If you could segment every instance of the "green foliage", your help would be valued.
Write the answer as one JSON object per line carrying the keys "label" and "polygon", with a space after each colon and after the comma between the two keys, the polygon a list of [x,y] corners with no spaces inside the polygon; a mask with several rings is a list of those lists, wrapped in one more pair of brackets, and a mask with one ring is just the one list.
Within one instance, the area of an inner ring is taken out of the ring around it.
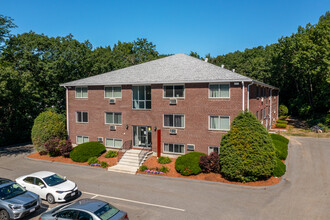
{"label": "green foliage", "polygon": [[276,177],[280,177],[284,175],[286,171],[286,166],[280,159],[276,158],[276,165],[273,171],[272,176]]}
{"label": "green foliage", "polygon": [[249,112],[242,112],[232,122],[230,131],[225,135],[223,137],[221,141],[220,164],[221,172],[223,176],[231,180],[243,182],[255,181],[267,178],[271,176],[275,165],[275,150],[270,137],[265,129],[256,118],[254,115]]}
{"label": "green foliage", "polygon": [[163,164],[167,164],[172,162],[172,160],[168,157],[164,157],[162,156],[158,158],[158,163]]}
{"label": "green foliage", "polygon": [[160,172],[167,173],[169,170],[169,168],[164,166],[162,166],[159,170]]}
{"label": "green foliage", "polygon": [[277,134],[270,134],[271,138],[273,141],[276,140],[280,141],[286,144],[290,143],[289,142],[289,139],[288,139],[285,137],[281,135]]}
{"label": "green foliage", "polygon": [[145,165],[141,165],[143,166],[140,166],[139,170],[140,168],[140,171],[144,171],[143,172],[149,168]]}
{"label": "green foliage", "polygon": [[0,14],[0,47],[2,42],[3,43],[5,40],[5,38],[10,37],[10,29],[18,27],[13,23],[13,19],[9,17],[5,16],[4,16]]}
{"label": "green foliage", "polygon": [[200,173],[202,171],[199,165],[199,161],[201,156],[206,154],[198,152],[192,152],[181,156],[176,159],[175,164],[176,171],[185,176],[196,175]]}
{"label": "green foliage", "polygon": [[101,167],[105,168],[109,166],[109,164],[107,162],[103,161],[102,161],[100,165],[101,165]]}
{"label": "green foliage", "polygon": [[117,151],[109,150],[111,151],[109,151],[105,154],[105,158],[110,158],[117,157]]}
{"label": "green foliage", "polygon": [[284,105],[283,104],[279,106],[279,116],[287,116],[288,114],[288,108]]}
{"label": "green foliage", "polygon": [[48,141],[52,139],[58,138],[61,139],[65,139],[66,136],[65,123],[62,119],[63,119],[60,115],[54,112],[50,111],[47,111],[42,113],[35,119],[34,124],[32,128],[31,137],[33,144],[35,148],[38,152],[44,151],[46,150],[44,146],[44,144]]}
{"label": "green foliage", "polygon": [[283,123],[277,123],[275,124],[276,128],[286,128],[287,124]]}
{"label": "green foliage", "polygon": [[88,161],[89,158],[94,157],[98,157],[103,153],[106,151],[105,146],[102,144],[98,142],[86,142],[88,143],[84,143],[77,146],[70,152],[70,157],[73,161],[78,162],[84,162]]}
{"label": "green foliage", "polygon": [[287,158],[288,152],[288,146],[289,140],[281,135],[277,134],[272,134],[270,135],[275,148],[277,158],[279,158],[281,160],[285,160]]}
{"label": "green foliage", "polygon": [[99,163],[98,157],[90,157],[87,162],[88,162],[89,165],[97,163]]}
{"label": "green foliage", "polygon": [[288,124],[288,121],[284,120],[278,120],[275,122],[283,124]]}
{"label": "green foliage", "polygon": [[328,113],[325,118],[325,125],[328,127],[330,127],[330,114]]}

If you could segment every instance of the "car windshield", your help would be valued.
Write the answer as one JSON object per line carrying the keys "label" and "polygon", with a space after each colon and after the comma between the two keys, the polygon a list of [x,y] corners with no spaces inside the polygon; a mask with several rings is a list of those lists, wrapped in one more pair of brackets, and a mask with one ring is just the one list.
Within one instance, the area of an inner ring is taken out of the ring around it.
{"label": "car windshield", "polygon": [[43,179],[46,183],[46,184],[50,186],[54,186],[64,182],[67,181],[64,178],[56,174],[53,174],[53,175],[43,178]]}
{"label": "car windshield", "polygon": [[25,193],[26,191],[25,189],[18,184],[17,183],[13,183],[13,184],[0,188],[0,198],[3,200],[9,199]]}
{"label": "car windshield", "polygon": [[114,207],[113,207],[108,204],[106,204],[106,205],[99,209],[95,212],[93,213],[103,220],[107,220],[109,219],[117,213],[120,211]]}

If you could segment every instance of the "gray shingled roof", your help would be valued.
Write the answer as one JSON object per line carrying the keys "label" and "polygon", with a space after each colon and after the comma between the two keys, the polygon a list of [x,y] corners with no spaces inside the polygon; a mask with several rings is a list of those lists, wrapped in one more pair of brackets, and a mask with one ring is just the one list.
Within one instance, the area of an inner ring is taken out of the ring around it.
{"label": "gray shingled roof", "polygon": [[179,83],[217,82],[240,81],[253,81],[252,79],[231,71],[190,56],[182,53],[174,55],[152,61],[136,65],[106,73],[82,79],[61,84],[61,86],[82,86],[105,85],[154,84]]}

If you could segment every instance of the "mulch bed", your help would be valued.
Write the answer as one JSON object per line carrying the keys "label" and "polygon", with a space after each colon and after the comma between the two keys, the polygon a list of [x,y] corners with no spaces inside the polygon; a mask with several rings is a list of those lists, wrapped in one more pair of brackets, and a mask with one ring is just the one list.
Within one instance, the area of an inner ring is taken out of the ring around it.
{"label": "mulch bed", "polygon": [[[37,152],[29,155],[27,156],[30,158],[45,160],[51,161],[53,162],[57,162],[73,164],[81,165],[90,166],[87,162],[81,163],[72,161],[71,158],[66,158],[61,156],[55,157],[51,157],[48,155],[41,155]],[[105,153],[98,157],[98,159],[101,163],[103,161],[108,163],[110,167],[111,166],[114,166],[118,161],[118,157],[110,158],[105,158],[105,156],[103,156],[107,153]]]}
{"label": "mulch bed", "polygon": [[197,175],[189,176],[183,176],[175,170],[175,161],[176,159],[171,158],[172,162],[168,164],[159,164],[157,160],[157,157],[153,156],[152,156],[144,163],[149,169],[154,168],[160,168],[163,166],[165,166],[169,168],[169,172],[162,174],[152,174],[145,172],[143,172],[139,170],[137,173],[149,175],[159,175],[163,176],[176,177],[190,179],[203,180],[210,181],[227,183],[240,185],[251,186],[265,186],[274,185],[280,182],[281,178],[272,177],[267,180],[263,181],[250,182],[246,183],[236,182],[229,181],[224,178],[223,178],[221,174],[211,173],[201,173]]}

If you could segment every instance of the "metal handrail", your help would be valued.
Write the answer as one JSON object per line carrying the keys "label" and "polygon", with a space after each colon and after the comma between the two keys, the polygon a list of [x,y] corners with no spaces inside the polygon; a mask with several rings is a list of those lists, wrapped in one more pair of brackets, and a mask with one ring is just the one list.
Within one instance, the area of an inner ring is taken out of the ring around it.
{"label": "metal handrail", "polygon": [[131,149],[132,147],[132,141],[130,140],[126,141],[125,141],[121,148],[118,150],[118,154],[120,157],[121,158],[117,161],[119,161],[126,151]]}

